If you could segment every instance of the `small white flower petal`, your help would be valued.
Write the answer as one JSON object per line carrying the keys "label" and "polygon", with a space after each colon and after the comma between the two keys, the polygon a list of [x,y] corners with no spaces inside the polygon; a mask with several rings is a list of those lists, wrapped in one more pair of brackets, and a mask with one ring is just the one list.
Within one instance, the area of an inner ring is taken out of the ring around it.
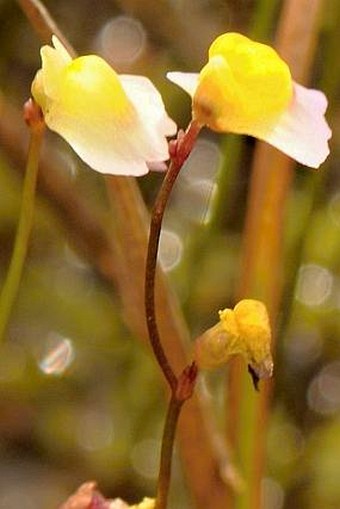
{"label": "small white flower petal", "polygon": [[308,89],[294,82],[294,95],[292,103],[289,107],[280,117],[272,128],[264,131],[255,129],[251,134],[267,142],[280,150],[300,163],[313,168],[318,168],[324,161],[327,157],[329,153],[328,141],[331,137],[331,131],[324,116],[327,106],[327,100],[324,94],[318,90]]}
{"label": "small white flower petal", "polygon": [[175,135],[177,131],[176,123],[167,115],[161,95],[151,81],[147,77],[132,75],[120,75],[119,77],[125,91],[130,100],[138,111],[143,119],[156,123],[160,122],[162,129],[162,133],[167,136]]}
{"label": "small white flower petal", "polygon": [[169,158],[166,140],[164,142],[164,150],[160,154],[159,147],[154,149],[152,142],[148,137],[143,126],[137,117],[126,125],[113,118],[105,120],[105,126],[101,115],[97,118],[94,116],[86,122],[82,121],[75,116],[69,116],[60,109],[55,115],[55,107],[51,109],[45,116],[47,125],[62,136],[79,156],[84,161],[93,169],[104,174],[139,176],[146,174],[149,170],[146,162],[151,161],[158,161]]}
{"label": "small white flower petal", "polygon": [[[144,159],[139,159],[135,158],[127,159],[119,158],[115,150],[108,151],[108,147],[106,147],[102,150],[94,150],[85,143],[83,144],[78,144],[74,141],[69,141],[69,143],[82,160],[89,166],[100,173],[110,175],[141,176],[146,174],[149,172],[149,168]],[[127,151],[130,149],[127,146]]]}
{"label": "small white flower petal", "polygon": [[163,161],[149,161],[148,160],[147,165],[150,171],[161,172],[162,172],[166,171],[168,167],[166,163]]}
{"label": "small white flower petal", "polygon": [[[165,136],[170,136],[175,135],[177,131],[177,127],[175,123],[167,114],[160,94],[150,80],[142,76],[126,75],[120,75],[119,78],[122,84],[124,90],[137,112],[144,134],[148,140],[149,151],[145,153],[145,142],[143,154],[148,162],[155,162],[167,160],[169,158],[168,145]],[[142,142],[141,135],[138,140]]]}
{"label": "small white flower petal", "polygon": [[[149,171],[144,154],[150,152],[148,142],[144,137],[143,126],[140,126],[139,121],[134,118],[127,125],[120,123],[118,118],[111,118],[103,119],[100,115],[89,118],[81,119],[64,111],[54,104],[45,115],[46,122],[50,129],[61,135],[69,144],[82,160],[93,169],[104,174],[140,176],[145,174]],[[102,125],[105,120],[105,126]]]}
{"label": "small white flower petal", "polygon": [[177,85],[187,92],[192,98],[196,91],[198,85],[199,77],[199,73],[194,73],[172,72],[168,72],[166,76],[169,80]]}

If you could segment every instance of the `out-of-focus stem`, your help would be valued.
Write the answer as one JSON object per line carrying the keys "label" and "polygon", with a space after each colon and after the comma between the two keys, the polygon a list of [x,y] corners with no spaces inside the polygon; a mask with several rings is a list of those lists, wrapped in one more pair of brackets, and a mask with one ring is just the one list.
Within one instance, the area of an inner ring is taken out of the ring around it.
{"label": "out-of-focus stem", "polygon": [[[270,147],[259,143],[255,154],[245,227],[242,271],[238,298],[246,297],[259,298],[266,303],[274,330],[282,292],[283,274],[283,247],[282,243],[285,205],[292,181],[294,162],[290,160]],[[238,429],[238,433],[231,432],[230,436],[239,458],[247,487],[245,491],[235,499],[235,509],[259,509],[261,505],[261,481],[264,475],[265,459],[265,441],[272,384],[267,384],[261,388],[260,395],[256,395],[249,383],[246,376],[237,363],[232,367],[230,390],[233,400],[230,412],[230,421],[234,430]],[[317,23],[323,0],[287,0],[284,4],[279,25],[276,46],[280,54],[290,65],[294,79],[304,82],[308,76],[317,37]]]}
{"label": "out-of-focus stem", "polygon": [[277,12],[279,4],[279,0],[259,0],[256,4],[253,16],[252,17],[249,28],[249,35],[256,40],[264,41],[269,39],[270,30],[273,25],[273,21]]}
{"label": "out-of-focus stem", "polygon": [[24,181],[23,194],[19,219],[13,252],[9,267],[1,293],[0,298],[0,341],[2,341],[10,316],[13,305],[17,295],[27,251],[30,234],[32,226],[35,201],[35,192],[38,172],[40,151],[45,125],[41,115],[40,109],[29,100],[26,106],[27,123],[30,129],[30,139],[27,163]]}
{"label": "out-of-focus stem", "polygon": [[27,17],[42,41],[46,43],[50,43],[53,34],[55,34],[63,44],[71,56],[75,57],[76,52],[53,19],[44,5],[40,0],[16,0]]}

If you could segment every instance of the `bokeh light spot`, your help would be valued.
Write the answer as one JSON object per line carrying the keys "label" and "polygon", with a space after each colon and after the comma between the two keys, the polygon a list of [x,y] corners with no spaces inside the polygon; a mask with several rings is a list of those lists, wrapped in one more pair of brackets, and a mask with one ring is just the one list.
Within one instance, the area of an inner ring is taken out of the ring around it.
{"label": "bokeh light spot", "polygon": [[161,264],[164,271],[169,271],[176,267],[180,261],[182,256],[183,250],[183,246],[182,241],[179,236],[175,232],[168,230],[163,229],[161,235],[160,242],[159,255]]}
{"label": "bokeh light spot", "polygon": [[336,226],[340,228],[340,192],[337,192],[337,193],[333,195],[329,202],[329,204],[328,211],[331,219]]}
{"label": "bokeh light spot", "polygon": [[261,505],[262,509],[282,509],[284,502],[284,492],[281,486],[277,481],[273,479],[268,477],[263,479],[261,485],[261,495],[262,503]]}
{"label": "bokeh light spot", "polygon": [[211,180],[215,179],[216,173],[221,160],[221,152],[217,144],[213,141],[201,138],[195,144],[194,148],[184,166],[181,175],[187,179],[206,179]]}
{"label": "bokeh light spot", "polygon": [[147,39],[145,30],[142,24],[135,18],[127,16],[119,16],[108,21],[102,29],[98,37],[98,49],[105,59],[113,66],[124,64],[131,64],[139,58],[145,49]]}
{"label": "bokeh light spot", "polygon": [[322,415],[332,415],[340,411],[340,361],[335,361],[328,364],[314,377],[309,386],[307,396],[308,406],[314,411]]}
{"label": "bokeh light spot", "polygon": [[132,450],[130,458],[133,468],[138,474],[148,479],[156,479],[158,474],[159,461],[160,443],[158,440],[152,439],[145,439],[137,443],[136,443]]}
{"label": "bokeh light spot", "polygon": [[63,337],[56,333],[52,333],[48,337],[45,348],[45,352],[38,364],[40,369],[44,374],[57,376],[62,375],[74,360],[75,354],[73,344],[70,339]]}
{"label": "bokeh light spot", "polygon": [[112,442],[114,435],[113,423],[112,420],[108,414],[98,409],[87,409],[80,417],[78,424],[77,435],[77,440],[81,447],[87,450],[92,451],[105,448]]}
{"label": "bokeh light spot", "polygon": [[307,328],[302,327],[294,330],[288,339],[285,346],[286,354],[289,365],[296,369],[300,369],[310,365],[320,357],[322,350],[323,343],[318,330],[313,328],[305,327]]}
{"label": "bokeh light spot", "polygon": [[307,306],[319,306],[323,304],[331,294],[333,286],[333,274],[326,268],[316,264],[307,264],[300,267],[299,272],[296,293],[296,299]]}
{"label": "bokeh light spot", "polygon": [[180,174],[175,190],[175,200],[176,206],[183,216],[187,217],[189,220],[200,223],[208,223],[210,215],[210,208],[216,189],[215,179],[221,158],[221,154],[219,148],[215,142],[199,138],[189,158],[185,164]]}

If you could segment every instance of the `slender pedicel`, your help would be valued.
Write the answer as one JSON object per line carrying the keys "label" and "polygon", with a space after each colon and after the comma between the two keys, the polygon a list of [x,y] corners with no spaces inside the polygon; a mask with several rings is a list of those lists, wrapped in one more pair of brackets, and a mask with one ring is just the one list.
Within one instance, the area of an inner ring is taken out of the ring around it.
{"label": "slender pedicel", "polygon": [[23,193],[20,213],[12,257],[0,297],[0,340],[2,340],[7,327],[13,305],[17,295],[20,283],[27,251],[33,220],[35,201],[35,194],[38,171],[39,158],[45,125],[40,107],[31,99],[26,102],[24,109],[24,118],[30,130],[30,140],[26,170],[24,181]]}

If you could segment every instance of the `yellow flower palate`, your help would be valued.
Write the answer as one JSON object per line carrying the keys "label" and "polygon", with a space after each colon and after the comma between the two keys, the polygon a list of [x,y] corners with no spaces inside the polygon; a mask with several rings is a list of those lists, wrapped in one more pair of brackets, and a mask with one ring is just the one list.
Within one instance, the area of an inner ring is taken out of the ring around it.
{"label": "yellow flower palate", "polygon": [[[63,108],[71,114],[76,115],[80,118],[94,118],[99,112],[104,123],[109,114],[115,116],[119,122],[127,118],[132,122],[134,112],[132,107],[115,71],[102,59],[95,55],[89,55],[76,58],[66,67],[64,68],[60,77],[59,100],[59,107]],[[100,94],[94,96],[97,90],[101,90]],[[81,85],[83,93],[79,94],[80,85]]]}
{"label": "yellow flower palate", "polygon": [[220,321],[196,340],[195,345],[195,360],[199,368],[204,369],[212,369],[220,366],[229,361],[231,356],[238,355],[242,355],[247,363],[254,371],[258,378],[266,378],[271,376],[273,365],[270,348],[271,342],[271,330],[267,311],[265,306],[262,302],[251,299],[240,300],[233,310],[227,308],[219,312]]}
{"label": "yellow flower palate", "polygon": [[199,122],[217,131],[225,131],[239,133],[251,133],[255,124],[269,125],[286,109],[292,98],[293,90],[292,80],[288,66],[270,46],[253,41],[239,33],[226,33],[216,39],[209,49],[209,61],[200,73],[197,88],[193,98],[193,116]]}
{"label": "yellow flower palate", "polygon": [[59,55],[54,49],[44,45],[41,51],[44,63],[44,76],[40,70],[32,85],[32,94],[34,98],[42,108],[46,122],[49,128],[61,134],[76,150],[78,146],[96,144],[96,150],[105,152],[112,136],[120,129],[124,129],[129,122],[132,126],[135,119],[135,112],[124,91],[114,70],[102,59],[95,55],[90,55],[67,60],[59,63],[56,59]]}

